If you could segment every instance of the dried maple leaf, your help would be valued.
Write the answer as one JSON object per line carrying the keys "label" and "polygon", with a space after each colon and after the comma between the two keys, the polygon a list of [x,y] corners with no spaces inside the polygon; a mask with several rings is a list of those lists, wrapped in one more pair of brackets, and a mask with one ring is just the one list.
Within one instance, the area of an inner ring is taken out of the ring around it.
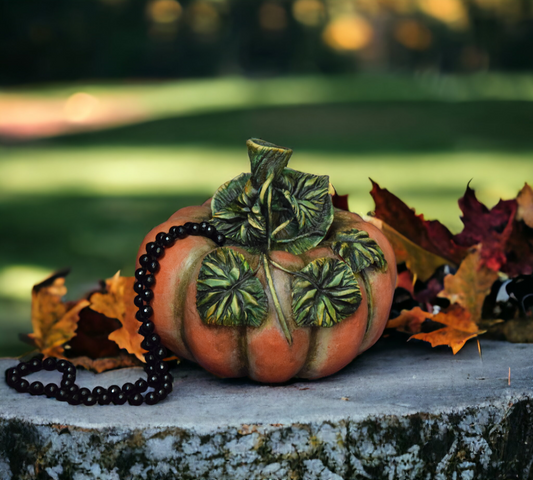
{"label": "dried maple leaf", "polygon": [[86,300],[81,300],[77,302],[64,303],[62,299],[66,293],[65,280],[68,271],[61,271],[51,276],[39,284],[34,286],[32,292],[32,305],[31,316],[33,332],[28,336],[45,356],[62,357],[64,350],[63,345],[75,335],[79,312],[90,303]]}
{"label": "dried maple leaf", "polygon": [[118,368],[123,368],[143,365],[136,357],[120,351],[118,355],[111,357],[105,357],[93,359],[87,356],[78,356],[73,358],[67,357],[75,366],[80,366],[98,373]]}
{"label": "dried maple leaf", "polygon": [[511,235],[514,219],[518,204],[516,200],[500,200],[498,204],[489,210],[486,206],[477,200],[474,190],[468,186],[465,194],[459,201],[459,205],[463,214],[461,218],[464,224],[464,230],[453,238],[457,244],[467,247],[482,243],[481,260],[484,265],[497,272],[506,263],[505,246]]}
{"label": "dried maple leaf", "polygon": [[526,183],[522,189],[519,193],[516,200],[518,205],[516,216],[516,220],[522,220],[528,227],[533,228],[533,189]]}
{"label": "dried maple leaf", "polygon": [[109,334],[108,339],[114,341],[121,348],[125,349],[130,353],[136,355],[139,360],[144,361],[145,350],[141,348],[141,343],[143,338],[138,332],[139,324],[135,319],[135,313],[136,309],[133,301],[136,294],[133,289],[133,285],[135,281],[135,277],[121,277],[119,271],[112,278],[105,281],[105,292],[97,292],[90,296],[90,308],[110,318],[114,318],[120,321],[122,327]]}
{"label": "dried maple leaf", "polygon": [[364,220],[369,222],[381,229],[393,247],[397,264],[405,262],[407,268],[416,275],[418,279],[424,281],[431,277],[437,268],[448,263],[448,260],[425,249],[414,243],[389,225],[385,221],[370,217],[364,217]]}
{"label": "dried maple leaf", "polygon": [[375,216],[416,245],[427,251],[447,260],[457,266],[466,255],[468,249],[457,244],[452,233],[442,224],[437,221],[426,221],[423,215],[418,215],[402,201],[386,189],[382,189],[378,184],[371,180],[372,184],[371,194],[375,203]]}
{"label": "dried maple leaf", "polygon": [[429,342],[433,347],[441,345],[446,345],[451,347],[454,355],[465,345],[466,341],[479,335],[486,332],[483,330],[479,330],[478,326],[472,319],[470,312],[460,305],[454,304],[446,311],[432,316],[433,321],[445,325],[445,327],[426,333],[419,333],[412,336],[409,340],[413,339],[417,339]]}
{"label": "dried maple leaf", "polygon": [[470,252],[461,264],[455,275],[447,275],[444,279],[444,290],[437,296],[449,299],[452,304],[456,303],[465,308],[471,316],[471,321],[478,322],[481,320],[481,314],[483,303],[485,298],[490,292],[491,287],[498,277],[498,273],[486,266],[483,261],[481,251],[481,245],[476,245]]}
{"label": "dried maple leaf", "polygon": [[348,194],[344,195],[338,195],[335,191],[335,193],[332,197],[332,202],[334,207],[343,210],[349,211],[348,200]]}
{"label": "dried maple leaf", "polygon": [[433,319],[433,314],[423,311],[420,307],[416,307],[410,310],[402,310],[400,316],[397,317],[388,321],[386,328],[389,329],[395,329],[401,332],[407,333],[412,335],[421,331],[421,325],[428,319]]}

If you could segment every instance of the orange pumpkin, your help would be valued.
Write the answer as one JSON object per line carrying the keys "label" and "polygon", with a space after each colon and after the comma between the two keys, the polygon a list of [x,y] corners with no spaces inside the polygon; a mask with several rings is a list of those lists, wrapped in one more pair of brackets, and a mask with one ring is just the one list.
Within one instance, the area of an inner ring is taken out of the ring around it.
{"label": "orange pumpkin", "polygon": [[182,208],[147,234],[140,247],[139,255],[144,255],[148,242],[156,242],[157,234],[187,223],[207,222],[227,237],[223,248],[206,236],[190,235],[164,251],[153,288],[153,321],[164,345],[181,357],[195,362],[219,377],[248,377],[261,382],[284,382],[294,377],[314,379],[335,373],[376,342],[382,333],[387,321],[396,280],[395,260],[391,246],[379,229],[364,221],[356,214],[334,208],[331,199],[332,188],[327,177],[298,172],[285,167],[293,151],[256,139],[247,142],[252,168],[252,174],[242,174],[221,186],[214,196],[203,205]]}

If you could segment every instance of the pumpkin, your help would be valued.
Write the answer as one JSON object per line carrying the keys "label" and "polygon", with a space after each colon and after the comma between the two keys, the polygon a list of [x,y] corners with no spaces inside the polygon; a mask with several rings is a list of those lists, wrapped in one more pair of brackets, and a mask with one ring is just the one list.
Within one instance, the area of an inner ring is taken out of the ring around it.
{"label": "pumpkin", "polygon": [[176,242],[160,260],[151,303],[155,328],[163,344],[179,356],[197,363],[219,377],[249,377],[260,382],[284,382],[294,377],[314,379],[334,374],[379,340],[387,321],[396,281],[395,259],[392,249],[381,231],[354,213],[334,208],[332,202],[333,189],[327,176],[312,175],[286,168],[293,150],[252,138],[247,143],[252,173],[244,173],[222,185],[204,205],[182,208],[146,235],[138,254],[143,255],[149,242],[156,242],[157,234],[190,222],[208,222],[227,238],[222,248],[208,237],[191,235]]}

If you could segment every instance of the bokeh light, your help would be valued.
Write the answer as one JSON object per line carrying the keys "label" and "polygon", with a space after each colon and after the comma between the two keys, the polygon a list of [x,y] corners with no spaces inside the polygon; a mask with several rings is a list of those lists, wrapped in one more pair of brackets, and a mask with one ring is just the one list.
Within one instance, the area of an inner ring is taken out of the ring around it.
{"label": "bokeh light", "polygon": [[320,25],[325,21],[326,15],[325,4],[319,0],[296,0],[293,4],[292,10],[295,19],[299,22],[310,27],[315,27]]}
{"label": "bokeh light", "polygon": [[323,33],[324,42],[330,47],[336,50],[345,51],[357,51],[367,46],[371,41],[373,37],[373,28],[367,19],[357,15],[353,14],[340,16],[332,20],[327,26]]}
{"label": "bokeh light", "polygon": [[92,116],[96,114],[100,104],[100,101],[94,96],[83,92],[79,92],[70,96],[65,103],[64,108],[64,114],[67,121],[77,123],[85,122],[91,119]]}
{"label": "bokeh light", "polygon": [[397,41],[408,49],[415,50],[426,50],[432,45],[432,33],[425,25],[418,21],[413,19],[405,19],[407,20],[402,20],[397,23],[394,29],[394,36]]}
{"label": "bokeh light", "polygon": [[259,24],[262,29],[268,31],[277,31],[284,30],[287,26],[288,21],[286,9],[279,3],[270,1],[267,1],[262,4],[259,11]]}

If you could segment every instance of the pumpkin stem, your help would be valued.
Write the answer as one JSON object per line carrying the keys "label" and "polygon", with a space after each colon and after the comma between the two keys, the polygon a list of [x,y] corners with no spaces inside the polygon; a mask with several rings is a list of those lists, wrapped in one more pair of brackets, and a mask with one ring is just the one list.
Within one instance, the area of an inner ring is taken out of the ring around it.
{"label": "pumpkin stem", "polygon": [[261,255],[262,259],[263,265],[265,272],[268,286],[270,290],[273,299],[279,322],[283,332],[290,346],[292,343],[292,337],[289,329],[275,288],[267,257],[265,255]]}
{"label": "pumpkin stem", "polygon": [[251,164],[251,175],[252,185],[259,191],[270,176],[271,181],[280,175],[286,167],[293,152],[291,149],[275,145],[275,144],[256,138],[252,138],[247,141],[248,154]]}

